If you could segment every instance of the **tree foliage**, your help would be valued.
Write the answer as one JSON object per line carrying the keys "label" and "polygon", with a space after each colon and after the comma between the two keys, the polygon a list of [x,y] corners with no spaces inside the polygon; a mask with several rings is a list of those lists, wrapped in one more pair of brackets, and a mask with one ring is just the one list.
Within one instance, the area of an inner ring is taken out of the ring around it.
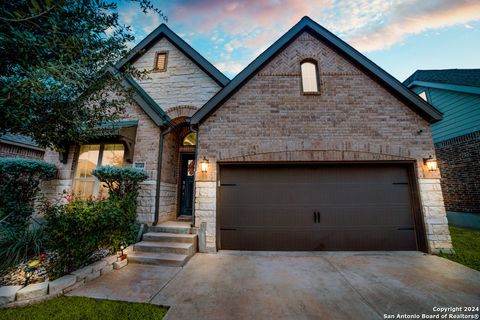
{"label": "tree foliage", "polygon": [[125,197],[132,194],[135,198],[138,194],[138,191],[140,187],[140,183],[148,178],[148,177],[145,171],[134,168],[128,167],[102,166],[93,170],[91,174],[99,179],[99,181],[103,182],[109,190],[110,197]]}
{"label": "tree foliage", "polygon": [[[94,133],[99,122],[114,121],[123,113],[125,104],[129,100],[131,93],[123,88],[116,78],[109,75],[106,70],[127,53],[129,44],[135,40],[130,26],[120,25],[116,1],[97,0],[14,0],[0,3],[0,48],[2,55],[0,66],[0,134],[7,132],[29,136],[42,146],[62,150],[67,143],[82,143]],[[142,11],[154,10],[166,20],[166,17],[147,0],[129,0],[139,3]],[[146,75],[127,66],[123,72],[138,78]]]}

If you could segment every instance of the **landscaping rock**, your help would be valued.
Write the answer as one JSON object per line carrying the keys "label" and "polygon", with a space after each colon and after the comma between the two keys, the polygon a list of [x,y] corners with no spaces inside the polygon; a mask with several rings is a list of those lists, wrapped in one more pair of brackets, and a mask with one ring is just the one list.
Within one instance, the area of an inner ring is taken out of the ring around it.
{"label": "landscaping rock", "polygon": [[50,282],[49,285],[49,294],[55,294],[62,293],[64,289],[76,283],[76,276],[74,275],[67,275]]}
{"label": "landscaping rock", "polygon": [[3,305],[14,301],[17,291],[21,289],[23,287],[21,286],[2,286],[4,287],[0,287],[0,305]]}
{"label": "landscaping rock", "polygon": [[91,274],[93,269],[92,268],[91,266],[87,266],[85,267],[72,272],[71,274],[76,276],[77,281],[79,281],[86,278],[89,274]]}
{"label": "landscaping rock", "polygon": [[100,270],[101,274],[102,275],[103,275],[109,272],[113,271],[113,265],[111,264],[107,264],[107,266],[106,266]]}
{"label": "landscaping rock", "polygon": [[99,261],[98,261],[90,265],[91,268],[92,266],[93,272],[99,271],[108,264],[106,263],[108,262],[101,260]]}
{"label": "landscaping rock", "polygon": [[127,259],[123,259],[125,260],[119,261],[114,262],[113,267],[116,270],[120,269],[124,267],[128,264],[128,260]]}
{"label": "landscaping rock", "polygon": [[109,256],[102,259],[102,260],[106,262],[108,264],[106,265],[111,265],[115,262],[117,261],[117,256],[115,255],[111,255]]}
{"label": "landscaping rock", "polygon": [[85,282],[88,282],[93,280],[99,277],[100,277],[101,274],[100,271],[94,271],[94,272],[90,274],[85,278]]}
{"label": "landscaping rock", "polygon": [[22,288],[16,292],[16,300],[26,300],[31,299],[38,298],[42,296],[47,295],[48,291],[49,281],[44,281],[46,282],[32,284],[28,285],[27,286]]}
{"label": "landscaping rock", "polygon": [[63,292],[64,294],[69,292],[84,285],[85,281],[83,279],[70,286],[64,289]]}

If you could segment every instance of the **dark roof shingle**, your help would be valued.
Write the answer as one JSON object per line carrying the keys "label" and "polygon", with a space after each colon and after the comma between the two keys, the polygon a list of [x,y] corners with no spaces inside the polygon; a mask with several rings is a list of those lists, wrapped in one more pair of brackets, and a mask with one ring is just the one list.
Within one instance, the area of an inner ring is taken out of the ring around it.
{"label": "dark roof shingle", "polygon": [[418,70],[402,83],[407,86],[415,81],[430,82],[448,84],[465,86],[480,87],[480,69],[446,69],[442,70]]}

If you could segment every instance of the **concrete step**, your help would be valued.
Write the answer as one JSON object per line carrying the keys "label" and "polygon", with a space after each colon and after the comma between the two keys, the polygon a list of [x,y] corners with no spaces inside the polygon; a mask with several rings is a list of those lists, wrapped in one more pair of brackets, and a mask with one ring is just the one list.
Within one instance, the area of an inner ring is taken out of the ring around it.
{"label": "concrete step", "polygon": [[144,241],[157,242],[174,242],[191,243],[195,244],[197,240],[197,235],[193,234],[180,234],[172,233],[152,232],[148,232],[144,234],[143,235],[143,239]]}
{"label": "concrete step", "polygon": [[181,254],[165,253],[143,252],[132,252],[128,254],[128,259],[129,263],[133,263],[154,265],[158,265],[176,267],[181,267],[185,265],[189,260],[190,256]]}
{"label": "concrete step", "polygon": [[188,255],[192,255],[195,253],[196,249],[193,243],[169,242],[142,241],[134,244],[133,249],[134,252],[147,252],[166,253],[170,253]]}
{"label": "concrete step", "polygon": [[191,228],[191,224],[188,222],[169,221],[153,226],[149,226],[148,228],[148,232],[161,232],[165,233],[186,234],[190,234]]}

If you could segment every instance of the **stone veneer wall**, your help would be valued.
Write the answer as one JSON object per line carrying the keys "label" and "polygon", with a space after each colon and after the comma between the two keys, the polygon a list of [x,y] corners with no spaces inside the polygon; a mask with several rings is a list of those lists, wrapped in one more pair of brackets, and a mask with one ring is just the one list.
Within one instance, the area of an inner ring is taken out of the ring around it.
{"label": "stone veneer wall", "polygon": [[480,213],[480,131],[476,131],[468,134],[443,141],[435,144],[437,156],[442,174],[442,183],[443,193],[445,200],[445,206],[448,211],[459,212]]}
{"label": "stone veneer wall", "polygon": [[187,105],[199,108],[220,90],[220,86],[170,42],[165,37],[155,44],[133,63],[133,66],[140,70],[152,70],[154,66],[156,52],[168,52],[167,69],[163,72],[153,72],[149,74],[149,79],[139,80],[138,82],[147,93],[165,110],[177,106]]}
{"label": "stone veneer wall", "polygon": [[[435,154],[429,123],[352,64],[308,33],[304,33],[264,67],[199,126],[198,160],[206,156],[210,163],[208,173],[204,173],[197,167],[196,180],[195,223],[198,228],[203,221],[207,223],[206,231],[207,251],[216,251],[216,209],[217,161],[313,161],[410,160],[415,162],[429,251],[451,250],[451,244],[441,190],[439,172],[428,172],[423,163],[423,158]],[[320,94],[306,95],[301,94],[300,62],[308,57],[317,60],[320,74]]]}

